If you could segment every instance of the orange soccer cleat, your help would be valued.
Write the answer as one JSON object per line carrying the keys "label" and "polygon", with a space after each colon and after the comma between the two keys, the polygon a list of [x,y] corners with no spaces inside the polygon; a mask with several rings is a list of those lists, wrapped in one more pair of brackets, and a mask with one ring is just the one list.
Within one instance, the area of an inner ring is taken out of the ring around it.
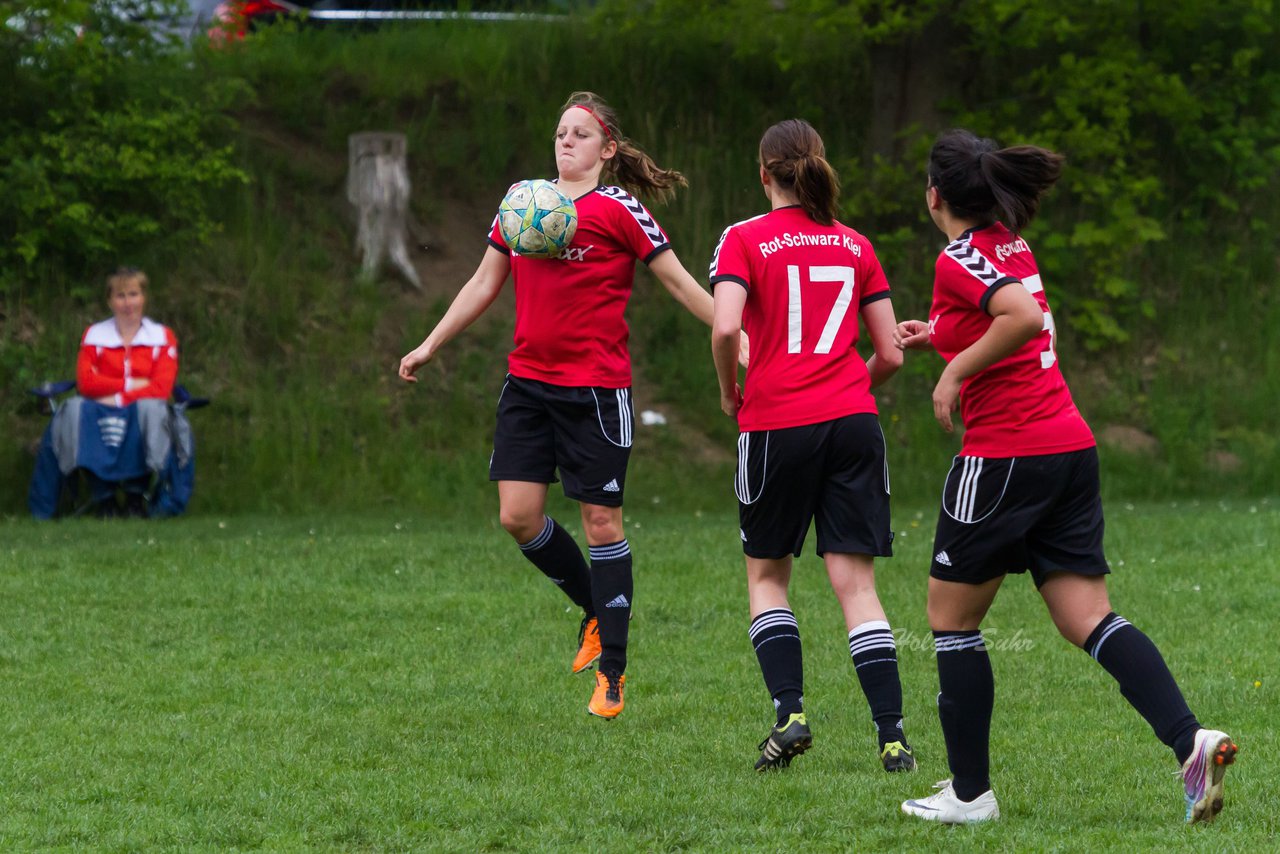
{"label": "orange soccer cleat", "polygon": [[579,646],[572,665],[572,673],[578,673],[588,668],[599,659],[602,649],[599,635],[597,619],[593,617],[584,617],[579,630]]}
{"label": "orange soccer cleat", "polygon": [[624,708],[623,689],[626,679],[625,675],[620,675],[602,672],[597,672],[595,689],[588,706],[588,712],[593,715],[608,719],[612,719],[618,716]]}

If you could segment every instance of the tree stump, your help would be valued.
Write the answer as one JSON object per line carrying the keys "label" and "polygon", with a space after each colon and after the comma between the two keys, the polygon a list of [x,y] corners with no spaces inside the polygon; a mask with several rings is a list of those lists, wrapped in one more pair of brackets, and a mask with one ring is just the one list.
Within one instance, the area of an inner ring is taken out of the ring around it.
{"label": "tree stump", "polygon": [[422,291],[422,284],[409,258],[406,238],[410,189],[406,160],[407,145],[405,135],[400,133],[366,132],[349,135],[349,167],[346,196],[358,213],[357,252],[362,260],[362,272],[375,278],[385,258],[389,258],[392,264],[411,285]]}

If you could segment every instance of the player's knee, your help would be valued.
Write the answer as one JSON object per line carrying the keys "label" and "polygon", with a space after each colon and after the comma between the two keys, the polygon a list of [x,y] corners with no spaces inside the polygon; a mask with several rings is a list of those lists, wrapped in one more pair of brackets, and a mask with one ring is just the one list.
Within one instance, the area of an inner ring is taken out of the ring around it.
{"label": "player's knee", "polygon": [[585,534],[589,542],[599,544],[617,542],[624,538],[621,521],[617,515],[606,510],[588,512],[584,517]]}
{"label": "player's knee", "polygon": [[927,617],[932,631],[973,631],[980,628],[985,613],[979,613],[976,609],[957,606],[941,597],[930,596],[926,606]]}
{"label": "player's knee", "polygon": [[1106,617],[1106,613],[1097,614],[1092,612],[1070,615],[1053,615],[1055,625],[1062,636],[1069,642],[1078,647],[1083,648],[1090,635],[1100,622]]}
{"label": "player's knee", "polygon": [[523,508],[504,508],[500,508],[500,524],[517,542],[524,543],[534,538],[541,531],[544,524],[543,514],[532,512]]}

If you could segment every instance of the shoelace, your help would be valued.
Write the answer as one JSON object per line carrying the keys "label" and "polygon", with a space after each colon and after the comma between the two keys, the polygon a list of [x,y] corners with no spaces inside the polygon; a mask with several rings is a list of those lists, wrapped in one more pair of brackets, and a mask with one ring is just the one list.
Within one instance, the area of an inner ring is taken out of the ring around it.
{"label": "shoelace", "polygon": [[620,684],[620,679],[609,674],[604,674],[607,684],[606,697],[606,701],[615,703],[621,701]]}

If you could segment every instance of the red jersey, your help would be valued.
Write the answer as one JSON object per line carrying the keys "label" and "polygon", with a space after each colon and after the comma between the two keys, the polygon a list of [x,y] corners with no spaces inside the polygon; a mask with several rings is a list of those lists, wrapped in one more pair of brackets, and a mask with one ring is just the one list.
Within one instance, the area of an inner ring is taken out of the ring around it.
{"label": "red jersey", "polygon": [[1034,296],[1044,312],[1044,330],[1009,356],[966,380],[960,391],[960,414],[964,424],[963,455],[996,458],[1063,453],[1093,447],[1096,441],[1076,407],[1057,363],[1053,320],[1035,260],[1026,241],[1008,231],[1002,223],[965,232],[938,256],[929,326],[931,343],[947,362],[979,339],[993,323],[987,311],[988,300],[999,287],[1019,284]]}
{"label": "red jersey", "polygon": [[[126,347],[116,327],[114,319],[108,319],[88,327],[83,337],[77,361],[77,384],[79,395],[89,398],[114,396],[116,406],[126,406],[142,398],[166,399],[171,395],[178,369],[176,336],[168,328],[145,317],[130,344]],[[136,387],[136,380],[144,378],[150,381],[146,387]]]}
{"label": "red jersey", "polygon": [[671,246],[666,235],[642,203],[621,188],[603,185],[574,201],[579,220],[573,241],[557,259],[527,258],[511,252],[503,241],[497,217],[490,231],[489,244],[510,257],[515,290],[516,313],[513,351],[509,354],[509,372],[514,376],[562,386],[630,387],[631,377],[625,310],[632,290],[636,259],[648,263]]}
{"label": "red jersey", "polygon": [[788,206],[728,227],[722,235],[711,262],[710,279],[713,288],[726,281],[748,289],[742,324],[751,341],[751,356],[737,422],[741,431],[770,430],[818,423],[856,413],[877,413],[866,363],[854,348],[859,336],[858,312],[863,305],[889,296],[889,285],[869,240],[840,222],[827,227],[816,222],[798,206]]}

